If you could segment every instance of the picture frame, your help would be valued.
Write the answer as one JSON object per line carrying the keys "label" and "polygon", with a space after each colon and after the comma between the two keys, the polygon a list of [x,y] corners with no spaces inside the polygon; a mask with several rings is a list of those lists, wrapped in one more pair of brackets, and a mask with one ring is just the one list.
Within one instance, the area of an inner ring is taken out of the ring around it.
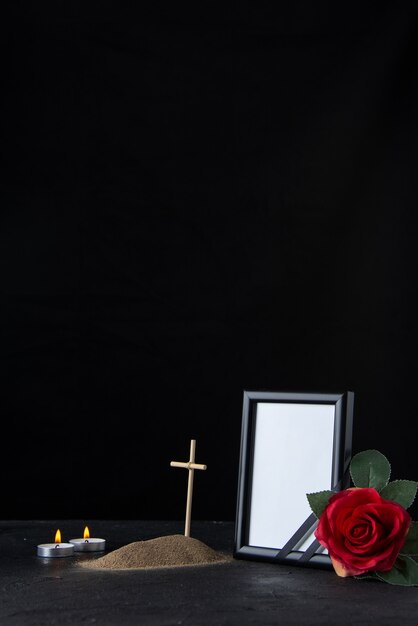
{"label": "picture frame", "polygon": [[306,494],[330,489],[338,491],[349,487],[349,465],[351,459],[354,393],[350,391],[339,393],[303,393],[260,391],[244,391],[234,553],[235,558],[318,567],[331,567],[330,559],[313,534],[318,522],[309,507]]}

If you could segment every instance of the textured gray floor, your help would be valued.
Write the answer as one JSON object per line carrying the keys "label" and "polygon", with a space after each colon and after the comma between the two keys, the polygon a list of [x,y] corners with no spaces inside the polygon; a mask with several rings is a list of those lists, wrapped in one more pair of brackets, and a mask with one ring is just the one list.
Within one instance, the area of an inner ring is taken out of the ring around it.
{"label": "textured gray floor", "polygon": [[[333,572],[234,560],[226,564],[193,568],[121,572],[86,570],[78,568],[78,558],[47,560],[36,558],[36,544],[51,541],[56,528],[60,527],[65,539],[80,535],[84,523],[75,521],[43,522],[0,522],[0,622],[1,626],[52,625],[75,625],[79,624],[165,626],[268,625],[331,624],[336,626],[418,624],[418,588],[406,589],[372,582],[339,579]],[[92,534],[105,537],[112,549],[135,540],[182,532],[182,525],[174,522],[124,522],[100,521],[91,523]],[[232,551],[233,523],[194,522],[192,535],[217,549]]]}

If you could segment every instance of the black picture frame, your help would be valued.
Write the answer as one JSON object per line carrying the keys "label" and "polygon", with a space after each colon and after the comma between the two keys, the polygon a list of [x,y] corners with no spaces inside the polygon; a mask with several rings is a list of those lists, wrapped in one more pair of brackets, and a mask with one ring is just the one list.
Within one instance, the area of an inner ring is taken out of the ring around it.
{"label": "black picture frame", "polygon": [[[339,393],[304,393],[257,391],[244,391],[240,457],[235,533],[234,558],[325,568],[332,566],[328,555],[318,553],[321,547],[315,538],[305,551],[295,549],[303,536],[310,536],[317,524],[317,520],[312,513],[301,526],[295,529],[294,535],[282,546],[249,545],[249,535],[252,495],[252,475],[253,471],[257,408],[259,403],[302,404],[334,405],[334,427],[332,441],[332,453],[331,484],[324,484],[319,490],[331,489],[337,491],[347,488],[350,482],[348,468],[351,461],[354,393],[350,391]],[[285,502],[283,508],[287,508]]]}

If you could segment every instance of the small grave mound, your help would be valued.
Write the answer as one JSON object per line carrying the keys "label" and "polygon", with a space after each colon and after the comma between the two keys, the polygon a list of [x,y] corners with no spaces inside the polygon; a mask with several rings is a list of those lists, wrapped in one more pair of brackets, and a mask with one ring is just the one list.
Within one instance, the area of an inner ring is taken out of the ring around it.
{"label": "small grave mound", "polygon": [[98,559],[82,563],[83,567],[95,569],[139,569],[173,567],[197,565],[205,565],[229,561],[228,557],[214,550],[199,540],[181,535],[170,535],[145,541],[133,542]]}

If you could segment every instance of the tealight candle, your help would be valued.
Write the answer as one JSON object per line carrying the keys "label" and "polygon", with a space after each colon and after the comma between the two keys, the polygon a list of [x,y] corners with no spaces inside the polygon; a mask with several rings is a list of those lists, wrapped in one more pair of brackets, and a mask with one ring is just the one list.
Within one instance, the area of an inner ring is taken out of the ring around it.
{"label": "tealight candle", "polygon": [[39,544],[37,547],[37,555],[42,557],[53,558],[65,557],[73,555],[74,551],[74,546],[70,543],[61,543],[61,533],[59,529],[58,529],[55,536],[55,543],[43,544]]}
{"label": "tealight candle", "polygon": [[91,538],[90,535],[89,528],[86,526],[84,530],[84,534],[83,538],[71,539],[70,542],[73,545],[76,552],[88,552],[105,551],[106,540],[99,538]]}

